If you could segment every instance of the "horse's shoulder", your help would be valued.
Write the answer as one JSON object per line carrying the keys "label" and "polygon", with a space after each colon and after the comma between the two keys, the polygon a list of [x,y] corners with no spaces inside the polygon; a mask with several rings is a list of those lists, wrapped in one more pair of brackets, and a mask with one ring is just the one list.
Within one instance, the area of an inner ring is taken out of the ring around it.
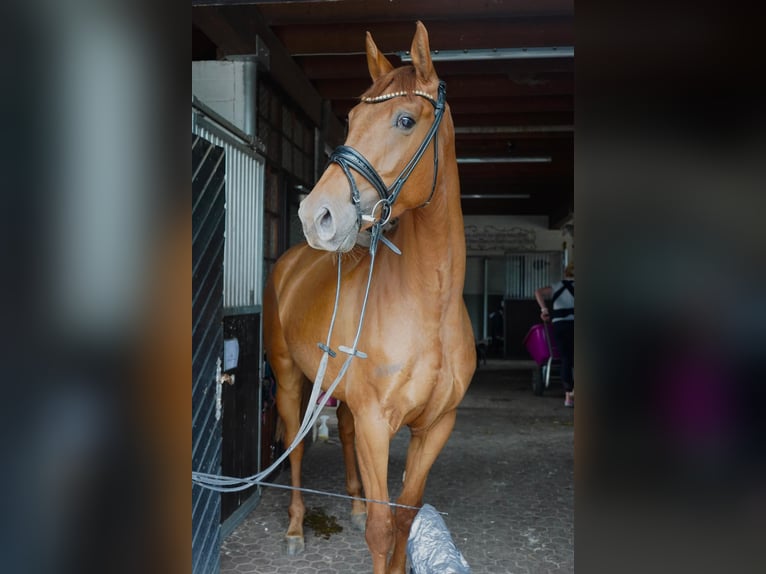
{"label": "horse's shoulder", "polygon": [[292,264],[293,261],[303,256],[308,252],[312,250],[305,241],[292,246],[280,256],[277,262],[277,266],[281,265],[283,266]]}
{"label": "horse's shoulder", "polygon": [[272,274],[275,278],[291,273],[296,267],[300,267],[303,261],[305,264],[305,259],[314,250],[309,247],[307,243],[303,242],[291,247],[281,255],[273,267]]}
{"label": "horse's shoulder", "polygon": [[[327,270],[334,268],[331,264],[334,254],[314,249],[304,242],[293,246],[282,255],[271,270],[270,279],[277,293],[283,294],[285,289],[293,290],[310,289],[318,283],[325,283]],[[329,264],[324,264],[325,259]]]}

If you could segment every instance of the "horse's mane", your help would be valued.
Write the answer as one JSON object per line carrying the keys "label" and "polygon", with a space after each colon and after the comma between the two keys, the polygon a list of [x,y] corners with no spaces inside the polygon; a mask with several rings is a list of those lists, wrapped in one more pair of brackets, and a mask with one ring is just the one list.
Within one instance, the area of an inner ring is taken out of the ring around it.
{"label": "horse's mane", "polygon": [[389,73],[379,77],[368,90],[361,95],[360,98],[376,97],[385,93],[396,91],[413,92],[416,88],[416,75],[415,68],[410,65],[394,69]]}

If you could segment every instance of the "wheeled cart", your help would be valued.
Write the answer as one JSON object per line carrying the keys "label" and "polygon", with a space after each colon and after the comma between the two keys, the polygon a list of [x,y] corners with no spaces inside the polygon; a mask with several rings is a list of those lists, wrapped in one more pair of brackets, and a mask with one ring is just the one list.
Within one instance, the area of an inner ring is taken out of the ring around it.
{"label": "wheeled cart", "polygon": [[558,366],[559,357],[559,353],[550,336],[549,324],[544,322],[533,325],[528,332],[524,340],[524,346],[537,364],[533,377],[533,391],[535,395],[541,396],[550,385],[554,363]]}

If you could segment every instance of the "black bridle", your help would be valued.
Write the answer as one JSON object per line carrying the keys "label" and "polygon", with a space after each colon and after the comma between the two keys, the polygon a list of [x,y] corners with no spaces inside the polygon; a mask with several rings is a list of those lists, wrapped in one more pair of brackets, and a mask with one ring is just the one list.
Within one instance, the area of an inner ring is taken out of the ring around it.
{"label": "black bridle", "polygon": [[[434,107],[434,121],[424,139],[412,157],[392,184],[387,187],[376,170],[364,156],[354,148],[344,145],[338,146],[332,153],[329,159],[329,163],[337,163],[343,170],[349,182],[351,191],[351,199],[357,211],[357,226],[360,230],[363,221],[369,221],[378,226],[384,225],[389,220],[392,207],[405,183],[429,146],[433,141],[434,149],[434,167],[432,189],[428,199],[421,207],[427,205],[431,200],[435,190],[438,168],[438,140],[435,136],[437,132],[445,110],[446,86],[445,81],[439,81],[437,101],[424,92],[417,90],[412,93],[428,100]],[[363,214],[360,193],[352,173],[352,169],[366,179],[377,191],[381,199],[375,205],[370,214]],[[366,103],[377,103],[408,94],[405,92],[395,92],[373,98],[362,99]],[[381,208],[380,217],[376,220],[374,215],[379,204]]]}

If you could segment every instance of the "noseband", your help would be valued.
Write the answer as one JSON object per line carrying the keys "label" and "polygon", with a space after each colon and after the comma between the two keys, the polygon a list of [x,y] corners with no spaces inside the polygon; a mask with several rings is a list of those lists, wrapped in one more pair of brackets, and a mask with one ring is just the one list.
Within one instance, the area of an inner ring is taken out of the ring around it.
{"label": "noseband", "polygon": [[[338,146],[332,153],[329,159],[329,163],[337,163],[343,170],[350,184],[352,202],[357,210],[357,228],[361,228],[362,221],[367,221],[381,225],[385,224],[390,217],[392,207],[405,183],[420,160],[428,146],[433,142],[434,150],[434,165],[432,190],[428,199],[421,207],[429,203],[435,190],[438,167],[438,138],[435,137],[444,113],[446,94],[446,83],[440,80],[438,90],[438,100],[434,99],[423,91],[417,90],[410,93],[427,99],[434,107],[434,121],[424,139],[410,160],[392,184],[387,187],[376,170],[364,156],[354,148],[344,145]],[[361,206],[361,197],[351,169],[361,174],[376,190],[381,198],[374,206],[371,214],[363,214]],[[408,95],[408,92],[394,92],[374,97],[361,99],[365,103],[379,103],[400,96]],[[380,218],[376,221],[375,212],[379,204],[381,208]]]}

